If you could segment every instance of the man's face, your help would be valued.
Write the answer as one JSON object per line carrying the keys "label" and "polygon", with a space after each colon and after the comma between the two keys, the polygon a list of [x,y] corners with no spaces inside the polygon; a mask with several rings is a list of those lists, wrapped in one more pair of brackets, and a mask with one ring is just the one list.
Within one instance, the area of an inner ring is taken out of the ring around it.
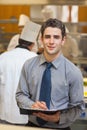
{"label": "man's face", "polygon": [[44,32],[42,39],[43,47],[44,45],[44,51],[46,54],[55,55],[56,55],[60,52],[65,40],[65,38],[62,38],[61,30],[55,27],[56,28],[51,27],[47,27]]}

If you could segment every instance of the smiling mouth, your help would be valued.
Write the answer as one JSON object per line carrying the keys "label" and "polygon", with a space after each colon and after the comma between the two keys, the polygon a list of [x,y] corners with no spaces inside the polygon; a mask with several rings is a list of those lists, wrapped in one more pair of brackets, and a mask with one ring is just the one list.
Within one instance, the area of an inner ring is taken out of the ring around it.
{"label": "smiling mouth", "polygon": [[48,46],[49,50],[52,50],[56,47],[52,47]]}

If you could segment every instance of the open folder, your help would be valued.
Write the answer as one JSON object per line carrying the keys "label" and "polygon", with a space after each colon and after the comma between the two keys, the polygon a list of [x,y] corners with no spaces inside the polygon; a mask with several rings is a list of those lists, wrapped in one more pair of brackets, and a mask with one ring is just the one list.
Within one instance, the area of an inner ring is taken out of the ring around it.
{"label": "open folder", "polygon": [[60,109],[58,109],[54,110],[56,109],[48,110],[39,109],[35,109],[29,108],[31,109],[26,109],[20,108],[20,112],[21,114],[25,114],[26,116],[26,114],[29,115],[33,114],[35,112],[36,113],[41,112],[45,114],[54,114],[58,111],[64,112],[68,110],[73,108],[74,107],[70,107],[68,108]]}

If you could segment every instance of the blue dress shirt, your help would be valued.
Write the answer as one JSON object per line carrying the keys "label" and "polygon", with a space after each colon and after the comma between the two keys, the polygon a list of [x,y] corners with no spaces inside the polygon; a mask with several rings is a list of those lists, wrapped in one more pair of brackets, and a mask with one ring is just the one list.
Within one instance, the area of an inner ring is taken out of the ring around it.
{"label": "blue dress shirt", "polygon": [[[50,107],[50,109],[60,109],[76,106],[76,107],[71,109],[66,112],[62,112],[60,115],[60,119],[59,123],[55,123],[49,122],[46,124],[45,123],[45,127],[57,128],[61,128],[66,127],[70,125],[79,117],[81,113],[84,109],[84,105],[83,86],[83,77],[81,72],[79,68],[77,67],[71,62],[67,59],[61,54],[59,57],[52,62],[53,66],[51,68],[51,81],[52,85]],[[17,102],[19,106],[19,107],[28,109],[30,107],[31,109],[31,105],[36,101],[39,100],[39,95],[42,77],[43,75],[43,73],[46,67],[44,63],[46,62],[46,60],[43,54],[29,60],[24,64],[21,75],[18,88],[16,95]],[[38,125],[38,123],[35,116],[30,115],[29,118],[30,121],[37,125]],[[79,104],[79,108],[78,106]]]}

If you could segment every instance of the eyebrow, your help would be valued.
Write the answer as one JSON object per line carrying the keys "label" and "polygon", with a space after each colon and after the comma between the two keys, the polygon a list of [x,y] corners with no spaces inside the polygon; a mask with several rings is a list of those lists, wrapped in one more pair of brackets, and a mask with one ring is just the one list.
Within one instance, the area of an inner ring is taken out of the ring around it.
{"label": "eyebrow", "polygon": [[[60,38],[60,35],[53,35],[53,37],[57,39]],[[48,38],[52,37],[50,36],[52,35],[47,34],[43,37]]]}

